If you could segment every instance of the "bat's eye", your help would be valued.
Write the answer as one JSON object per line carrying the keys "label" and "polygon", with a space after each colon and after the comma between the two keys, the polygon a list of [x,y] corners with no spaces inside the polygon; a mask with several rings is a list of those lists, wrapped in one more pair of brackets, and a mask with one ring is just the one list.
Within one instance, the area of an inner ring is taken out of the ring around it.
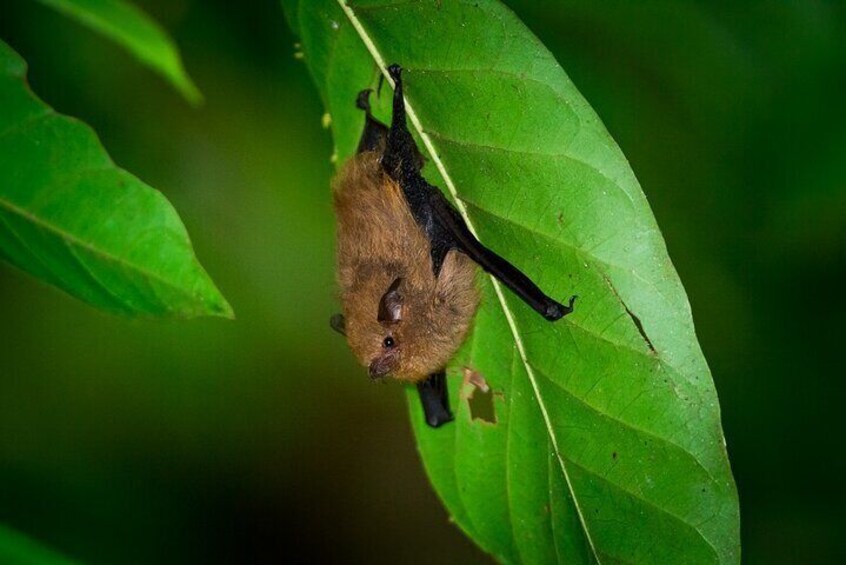
{"label": "bat's eye", "polygon": [[394,347],[395,343],[394,339],[390,336],[389,336],[385,338],[383,342],[383,346],[388,349],[389,349]]}

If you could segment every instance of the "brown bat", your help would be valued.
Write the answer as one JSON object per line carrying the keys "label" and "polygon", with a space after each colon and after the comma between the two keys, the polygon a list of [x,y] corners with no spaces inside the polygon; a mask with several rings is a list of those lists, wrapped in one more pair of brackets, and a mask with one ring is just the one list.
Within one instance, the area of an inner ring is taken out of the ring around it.
{"label": "brown bat", "polygon": [[407,127],[400,65],[393,64],[387,69],[395,84],[391,128],[372,117],[369,104],[370,89],[360,92],[356,106],[365,111],[366,121],[356,156],[342,167],[333,183],[334,206],[338,221],[337,264],[343,312],[332,317],[331,327],[345,335],[354,354],[374,379],[390,378],[417,385],[427,423],[435,428],[451,420],[444,369],[466,337],[479,303],[475,263],[499,280],[544,317],[552,322],[573,311],[574,296],[566,307],[544,294],[526,275],[475,239],[461,216],[437,188],[428,183],[420,174],[424,161]]}

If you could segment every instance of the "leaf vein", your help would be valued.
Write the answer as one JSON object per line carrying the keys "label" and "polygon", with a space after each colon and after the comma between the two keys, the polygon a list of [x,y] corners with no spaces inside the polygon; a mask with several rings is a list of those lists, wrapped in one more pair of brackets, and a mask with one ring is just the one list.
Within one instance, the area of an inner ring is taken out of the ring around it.
{"label": "leaf vein", "polygon": [[503,40],[499,54],[492,65],[483,69],[473,68],[455,68],[449,69],[425,67],[413,67],[409,69],[415,72],[437,74],[489,74],[513,77],[523,83],[533,83],[544,87],[550,90],[557,101],[562,103],[570,109],[578,119],[580,129],[582,121],[576,112],[571,102],[555,90],[553,86],[546,82],[523,73],[519,73],[503,69],[494,68],[501,58],[505,43]]}
{"label": "leaf vein", "polygon": [[550,158],[564,159],[583,166],[589,169],[604,179],[610,184],[624,193],[633,207],[636,205],[631,195],[626,191],[621,189],[618,182],[611,178],[605,173],[592,164],[567,152],[545,152],[527,149],[518,149],[496,145],[484,144],[473,141],[458,139],[449,136],[436,130],[426,129],[424,133],[436,137],[449,144],[460,146],[475,148],[491,152],[501,152],[518,155],[527,156]]}
{"label": "leaf vein", "polygon": [[[52,266],[47,263],[41,256],[35,253],[29,244],[9,223],[3,216],[0,212],[0,221],[15,240],[17,240],[23,250],[28,253],[35,262],[41,265],[48,277],[53,277],[53,281],[58,281],[62,279],[57,274]],[[17,265],[22,269],[24,265]]]}
{"label": "leaf vein", "polygon": [[[653,438],[659,442],[672,446],[687,454],[708,477],[712,483],[717,484],[716,478],[712,474],[688,449],[680,445],[669,438],[663,437],[652,431],[640,427],[624,420],[620,416],[604,410],[587,401],[587,399],[579,396],[574,393],[558,381],[552,378],[540,369],[536,369],[537,373],[581,405],[587,408],[599,416],[615,422],[620,425],[633,431]],[[642,390],[639,395],[645,394],[645,390]],[[632,400],[633,403],[637,398]],[[630,403],[626,408],[630,407]]]}
{"label": "leaf vein", "polygon": [[195,295],[147,269],[136,264],[111,255],[107,252],[84,241],[62,229],[46,221],[0,197],[0,206],[30,222],[35,226],[65,241],[88,251],[102,258],[108,263],[114,263],[137,273],[142,276],[157,282],[192,300],[198,300]]}
{"label": "leaf vein", "polygon": [[65,247],[83,272],[87,274],[91,280],[93,280],[113,301],[116,305],[118,309],[123,309],[128,307],[129,310],[134,310],[134,308],[123,300],[108,287],[94,272],[85,262],[80,255],[78,249],[72,245],[66,240],[61,240]]}
{"label": "leaf vein", "polygon": [[[579,254],[587,253],[581,248],[569,241],[556,239],[551,236],[511,218],[496,213],[470,200],[463,200],[464,203],[479,211],[525,231],[555,247],[567,247]],[[679,375],[686,375],[681,370],[669,364],[660,354],[653,354],[648,350],[637,349],[624,343],[612,341],[606,337],[595,332],[572,320],[568,320],[570,326],[574,326],[611,344],[634,352],[647,358],[653,359],[658,357],[664,365],[672,369]],[[653,282],[646,279],[630,268],[610,262],[595,255],[589,255],[587,259],[593,263],[607,267],[612,267],[629,272],[636,278],[649,286],[664,299],[664,296]]]}
{"label": "leaf vein", "polygon": [[707,545],[713,553],[715,558],[715,562],[718,561],[719,552],[710,540],[693,524],[678,515],[631,491],[588,468],[583,466],[572,460],[568,459],[568,463],[578,468],[584,472],[641,502],[659,512],[673,519],[689,529],[694,531]]}
{"label": "leaf vein", "polygon": [[510,373],[508,408],[508,423],[506,431],[506,460],[505,471],[506,493],[509,509],[508,515],[509,525],[511,532],[513,546],[516,550],[517,556],[521,562],[525,562],[521,553],[521,548],[517,538],[517,534],[515,528],[515,521],[512,516],[514,503],[513,502],[511,484],[511,466],[509,463],[511,459],[511,450],[513,430],[515,429],[513,418],[514,414],[513,408],[515,395],[514,390],[514,381],[517,367],[516,366],[518,360],[514,350],[512,348],[512,361],[509,373]]}
{"label": "leaf vein", "polygon": [[[554,450],[574,503],[581,524],[597,562],[600,562],[598,554],[576,495],[563,458],[559,451],[557,441],[545,403],[540,396],[537,382],[527,358],[521,336],[518,332],[510,309],[506,301],[499,283],[491,276],[493,285],[510,328],[543,416],[545,425],[552,442]],[[458,192],[452,180],[431,140],[424,130],[416,113],[411,105],[407,104],[407,114],[442,176],[446,185],[469,229],[475,236],[476,232],[464,206],[458,197]],[[387,71],[384,59],[350,7],[342,0],[336,0],[350,20],[389,83],[395,86]]]}
{"label": "leaf vein", "polygon": [[[462,487],[457,465],[453,465],[453,474],[456,484],[459,502],[464,510],[464,514],[473,531],[478,531],[478,528],[469,509],[468,505],[464,499]],[[460,416],[468,407],[467,404],[461,396],[463,392],[459,384],[459,402],[456,411],[455,419],[456,427],[453,437],[453,452],[458,453],[457,445],[459,433],[462,428]],[[476,348],[478,331],[473,331],[471,337],[468,356],[472,359]],[[471,422],[472,416],[468,414],[467,419]]]}

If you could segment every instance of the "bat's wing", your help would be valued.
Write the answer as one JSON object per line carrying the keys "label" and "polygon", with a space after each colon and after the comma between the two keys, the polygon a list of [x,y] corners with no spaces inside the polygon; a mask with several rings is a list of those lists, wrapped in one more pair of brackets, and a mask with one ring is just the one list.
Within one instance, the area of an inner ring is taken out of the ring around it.
{"label": "bat's wing", "polygon": [[401,68],[395,64],[387,68],[395,84],[392,122],[388,131],[382,165],[385,171],[400,184],[412,213],[429,238],[434,271],[437,275],[448,251],[455,248],[465,253],[485,270],[497,278],[530,306],[550,321],[554,321],[571,312],[573,299],[568,306],[564,306],[546,295],[524,274],[503,258],[481,244],[470,231],[463,219],[437,188],[427,183],[420,173],[422,163],[414,140],[407,127]]}
{"label": "bat's wing", "polygon": [[470,231],[464,220],[457,211],[437,189],[431,193],[430,200],[433,217],[445,233],[444,239],[451,239],[452,245],[467,255],[486,271],[497,278],[532,308],[549,320],[554,321],[571,312],[575,297],[571,298],[568,306],[563,305],[544,294],[538,286],[522,272],[506,260],[480,243]]}

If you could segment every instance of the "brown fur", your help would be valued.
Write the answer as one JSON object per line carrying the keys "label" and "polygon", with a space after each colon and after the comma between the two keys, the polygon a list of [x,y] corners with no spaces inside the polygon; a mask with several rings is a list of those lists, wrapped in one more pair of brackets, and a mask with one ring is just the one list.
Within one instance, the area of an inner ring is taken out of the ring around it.
{"label": "brown fur", "polygon": [[[400,187],[383,172],[375,152],[365,152],[350,160],[339,173],[333,184],[334,205],[338,221],[337,260],[339,281],[348,342],[355,355],[365,367],[380,359],[389,361],[391,377],[402,381],[417,382],[444,368],[465,338],[478,305],[478,293],[475,282],[476,266],[467,256],[455,250],[448,253],[437,280],[433,274],[429,242],[411,214]],[[376,319],[380,300],[396,278],[401,278],[402,320],[395,323],[381,323]],[[396,345],[388,351],[382,344],[389,335]]]}

